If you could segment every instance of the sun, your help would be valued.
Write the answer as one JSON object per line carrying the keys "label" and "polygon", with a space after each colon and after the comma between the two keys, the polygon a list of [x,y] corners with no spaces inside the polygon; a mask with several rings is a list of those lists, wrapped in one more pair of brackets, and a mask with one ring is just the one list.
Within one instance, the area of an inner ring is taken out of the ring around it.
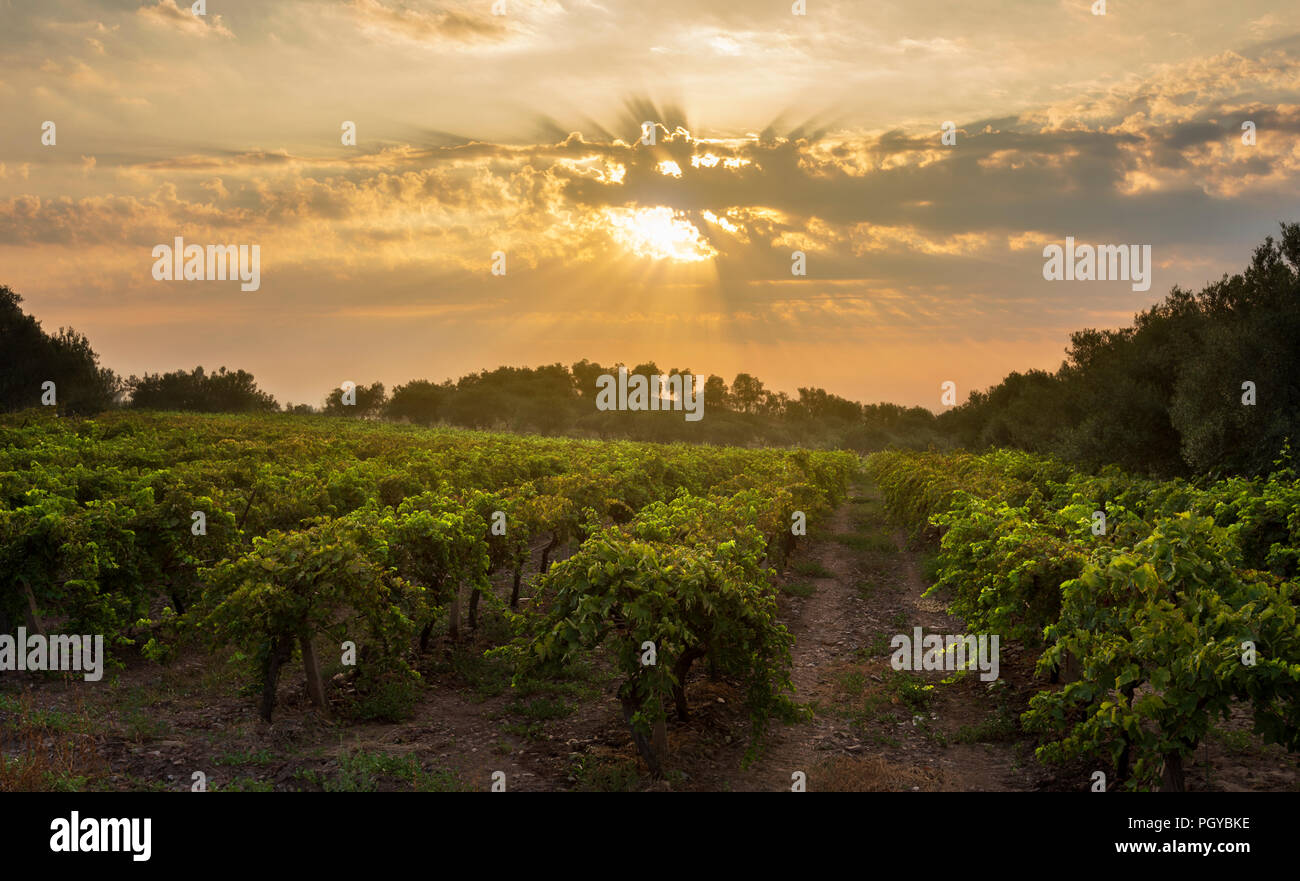
{"label": "sun", "polygon": [[604,213],[614,239],[633,254],[658,260],[668,259],[678,262],[699,262],[712,259],[718,252],[683,213],[664,206],[634,208],[608,208]]}

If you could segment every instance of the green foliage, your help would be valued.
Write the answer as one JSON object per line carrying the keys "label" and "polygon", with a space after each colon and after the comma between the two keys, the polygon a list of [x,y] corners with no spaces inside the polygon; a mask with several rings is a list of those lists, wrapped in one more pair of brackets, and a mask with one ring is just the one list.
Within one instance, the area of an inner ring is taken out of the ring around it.
{"label": "green foliage", "polygon": [[[717,622],[692,607],[666,613],[672,626],[695,628],[715,641],[712,659],[750,684],[758,706],[784,687],[776,643],[767,631],[772,590],[765,567],[791,550],[790,514],[802,509],[815,535],[859,468],[857,456],[839,453],[613,443],[440,430],[281,414],[207,415],[129,411],[78,422],[31,413],[0,418],[0,624],[24,621],[29,589],[38,614],[104,636],[119,654],[134,645],[144,657],[165,664],[189,638],[233,650],[234,661],[256,667],[244,694],[266,693],[267,681],[304,646],[356,643],[359,663],[333,701],[351,719],[392,720],[408,717],[426,683],[413,670],[413,642],[440,621],[460,586],[477,590],[490,611],[505,608],[489,579],[494,572],[512,576],[540,546],[556,557],[594,536],[652,548],[656,559],[722,585]],[[480,647],[452,647],[449,660],[425,657],[429,671],[448,671],[484,695],[507,688],[510,672],[499,658],[485,659]],[[516,624],[536,634],[551,611],[559,580],[534,583]],[[767,682],[751,655],[756,651],[774,666]],[[191,530],[193,511],[206,514],[206,534]],[[499,618],[475,634],[480,642],[504,626]],[[739,608],[749,594],[759,597],[758,614]],[[744,645],[750,629],[771,644]],[[730,630],[740,634],[734,645],[718,637]]]}
{"label": "green foliage", "polygon": [[352,679],[355,693],[344,700],[343,712],[348,718],[363,722],[371,721],[395,723],[405,721],[412,717],[424,684],[422,677],[399,658],[389,657],[360,665]]}
{"label": "green foliage", "polygon": [[1056,523],[1034,520],[1025,509],[958,493],[951,509],[932,518],[942,534],[937,566],[940,578],[930,590],[949,589],[953,595],[950,611],[979,632],[998,633],[1033,645],[1040,643],[1043,627],[1056,620],[1060,605],[1060,584],[1078,574],[1086,557],[1078,543],[1078,527],[1055,517]]}
{"label": "green foliage", "polygon": [[125,384],[130,393],[130,406],[134,408],[156,410],[178,410],[202,412],[252,412],[278,409],[278,405],[272,396],[258,389],[253,375],[243,370],[228,371],[223,365],[217,372],[206,373],[200,365],[190,372],[179,370],[164,374],[147,374],[143,377],[131,376]]}
{"label": "green foliage", "polygon": [[344,403],[345,393],[342,388],[334,388],[327,397],[324,406],[324,412],[331,415],[355,418],[373,417],[379,415],[386,401],[385,387],[382,383],[376,382],[369,386],[357,385],[352,389],[353,403]]}
{"label": "green foliage", "polygon": [[[1065,583],[1061,620],[1047,630],[1053,643],[1039,664],[1054,664],[1066,651],[1081,660],[1081,680],[1034,697],[1026,724],[1061,737],[1039,748],[1043,758],[1061,760],[1083,754],[1107,755],[1117,762],[1127,749],[1133,762],[1129,787],[1154,787],[1169,759],[1189,757],[1216,719],[1226,719],[1235,699],[1253,704],[1256,732],[1293,750],[1300,746],[1300,638],[1295,608],[1300,588],[1263,574],[1234,571],[1227,536],[1208,519],[1184,515],[1158,521],[1150,536],[1130,548],[1104,550],[1077,579]],[[1253,665],[1243,662],[1243,643],[1255,644],[1260,655]]]}
{"label": "green foliage", "polygon": [[277,645],[290,645],[327,634],[336,646],[347,639],[370,647],[378,661],[400,665],[408,649],[416,621],[427,613],[425,590],[398,577],[389,565],[389,548],[381,541],[382,525],[373,511],[367,510],[343,519],[324,520],[306,529],[290,533],[275,532],[254,540],[252,551],[202,572],[210,587],[196,626],[216,644],[230,644],[263,657]]}
{"label": "green foliage", "polygon": [[455,498],[427,491],[419,496],[405,499],[395,511],[384,516],[377,524],[387,538],[394,563],[403,576],[427,588],[434,603],[442,605],[459,584],[466,582],[485,588],[490,565],[486,541],[487,525],[473,509],[464,509]]}
{"label": "green foliage", "polygon": [[[1075,665],[1079,678],[1034,696],[1024,723],[1045,738],[1038,756],[1057,762],[1089,755],[1113,762],[1125,787],[1178,786],[1178,770],[1218,718],[1225,718],[1235,701],[1251,704],[1258,734],[1291,750],[1300,749],[1300,630],[1296,617],[1300,489],[1286,451],[1268,479],[1229,478],[1198,487],[1179,480],[1160,482],[1130,477],[1112,466],[1094,475],[1078,473],[1052,458],[995,450],[985,455],[878,453],[867,462],[895,516],[914,530],[932,527],[940,534],[936,586],[952,593],[951,611],[977,631],[996,632],[1043,649],[1038,671],[1054,674]],[[1106,531],[1093,531],[1095,510],[1106,512]],[[1245,642],[1256,646],[1257,663],[1243,663]]]}
{"label": "green foliage", "polygon": [[[1012,446],[1039,453],[1051,453],[1091,468],[1112,462],[1130,471],[1169,477],[1184,474],[1266,475],[1285,439],[1300,436],[1300,277],[1300,223],[1283,223],[1279,240],[1267,236],[1243,272],[1214,282],[1195,294],[1175,287],[1163,301],[1136,315],[1133,326],[1116,330],[1085,329],[1072,334],[1066,362],[1055,372],[1013,373],[987,391],[972,393],[968,401],[938,418],[943,432],[965,447]],[[1255,383],[1256,404],[1243,404],[1243,382]]]}
{"label": "green foliage", "polygon": [[42,405],[43,383],[55,382],[56,405],[48,410],[69,415],[88,415],[107,409],[114,404],[121,388],[121,381],[112,371],[99,366],[98,359],[87,338],[71,328],[62,328],[55,334],[46,333],[36,319],[22,312],[22,297],[7,286],[0,285],[0,379],[0,413]]}
{"label": "green foliage", "polygon": [[[720,672],[738,677],[746,690],[756,748],[773,713],[782,711],[788,701],[791,636],[776,620],[776,596],[760,560],[766,545],[760,532],[736,512],[748,510],[744,501],[731,506],[682,494],[671,502],[647,505],[629,525],[598,528],[574,556],[556,565],[544,578],[545,586],[556,594],[536,636],[521,639],[512,649],[522,674],[548,664],[562,664],[586,650],[605,645],[624,679],[618,691],[633,731],[645,738],[663,717],[665,701],[678,701],[684,707],[685,677],[693,660],[708,657]],[[655,663],[645,664],[646,643],[654,643]]]}

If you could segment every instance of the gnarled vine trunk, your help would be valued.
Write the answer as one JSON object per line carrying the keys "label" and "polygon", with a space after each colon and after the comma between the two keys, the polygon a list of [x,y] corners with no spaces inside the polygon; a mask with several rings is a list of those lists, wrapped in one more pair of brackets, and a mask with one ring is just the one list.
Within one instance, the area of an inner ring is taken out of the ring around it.
{"label": "gnarled vine trunk", "polygon": [[668,752],[668,745],[666,729],[666,718],[662,709],[662,700],[661,698],[656,700],[659,705],[659,716],[652,728],[652,745],[657,756],[666,756]]}
{"label": "gnarled vine trunk", "polygon": [[24,613],[27,629],[36,634],[44,635],[43,623],[40,618],[35,596],[27,580],[23,576],[18,576],[18,580],[22,585],[26,604],[24,608]]}
{"label": "gnarled vine trunk", "polygon": [[520,595],[523,568],[522,563],[515,567],[513,575],[513,582],[510,603],[510,607],[513,609],[517,608]]}
{"label": "gnarled vine trunk", "polygon": [[291,657],[293,641],[279,637],[273,637],[270,646],[263,663],[263,691],[260,710],[261,718],[269,724],[272,719],[272,713],[275,705],[279,674],[282,667]]}
{"label": "gnarled vine trunk", "polygon": [[685,721],[688,719],[688,708],[685,691],[685,685],[686,679],[693,662],[706,654],[706,650],[702,647],[689,649],[680,655],[674,665],[674,674],[676,682],[672,691],[679,720]]}
{"label": "gnarled vine trunk", "polygon": [[477,587],[472,589],[469,601],[468,612],[468,626],[472,629],[476,629],[478,625],[478,608],[482,591]]}
{"label": "gnarled vine trunk", "polygon": [[303,659],[304,672],[306,677],[308,695],[314,705],[324,711],[328,711],[328,704],[326,699],[318,662],[310,634],[304,633],[299,636],[299,642]]}
{"label": "gnarled vine trunk", "polygon": [[1186,792],[1182,755],[1177,752],[1170,752],[1165,755],[1164,767],[1162,775],[1162,791],[1177,792]]}
{"label": "gnarled vine trunk", "polygon": [[[637,708],[631,700],[623,699],[621,702],[625,721],[628,726],[639,753],[646,762],[652,776],[657,779],[663,777],[663,769],[659,758],[649,739],[639,732],[634,725],[632,720]],[[666,750],[666,735],[664,746]]]}
{"label": "gnarled vine trunk", "polygon": [[[1132,751],[1132,743],[1126,734],[1122,734],[1124,746],[1117,764],[1116,786],[1126,781],[1130,774],[1130,767]],[[1136,684],[1130,684],[1120,689],[1130,706],[1136,690]]]}
{"label": "gnarled vine trunk", "polygon": [[543,549],[539,570],[539,574],[545,574],[550,566],[550,554],[559,546],[560,542],[557,534],[553,534],[547,545]]}
{"label": "gnarled vine trunk", "polygon": [[449,607],[449,637],[454,642],[458,642],[460,638],[460,590],[461,586],[458,581],[453,587],[451,601]]}

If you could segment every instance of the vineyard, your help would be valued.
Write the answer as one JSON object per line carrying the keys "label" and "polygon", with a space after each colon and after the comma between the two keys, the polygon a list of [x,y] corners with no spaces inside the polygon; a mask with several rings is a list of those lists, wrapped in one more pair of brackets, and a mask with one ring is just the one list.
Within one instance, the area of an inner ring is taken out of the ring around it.
{"label": "vineyard", "polygon": [[[687,715],[686,679],[696,661],[743,689],[756,750],[771,714],[795,712],[789,696],[789,634],[778,621],[770,567],[782,565],[805,531],[842,501],[859,460],[851,454],[605,443],[371,425],[289,416],[211,417],[115,415],[82,422],[30,415],[7,418],[0,433],[0,575],[4,580],[2,633],[21,623],[30,631],[104,635],[110,667],[142,662],[166,665],[187,648],[233,653],[264,722],[273,723],[283,671],[299,662],[310,701],[323,713],[340,711],[358,721],[407,717],[422,687],[421,668],[439,641],[453,648],[479,628],[485,606],[497,612],[503,638],[485,653],[508,663],[516,680],[557,674],[600,653],[617,670],[624,721],[650,771],[662,774],[665,707]],[[330,658],[341,658],[344,672],[325,679]]]}
{"label": "vineyard", "polygon": [[[115,413],[80,421],[30,411],[0,419],[0,633],[103,635],[103,681],[57,673],[5,675],[0,693],[0,788],[176,788],[169,764],[207,768],[224,788],[373,788],[380,776],[419,789],[475,788],[507,754],[513,778],[566,773],[535,788],[788,787],[791,774],[809,770],[814,788],[1088,788],[1076,769],[1104,769],[1108,789],[1186,789],[1185,768],[1223,725],[1283,753],[1300,748],[1300,482],[1282,461],[1270,478],[1193,483],[1139,479],[1112,468],[1086,475],[1055,459],[1014,452],[847,453],[572,440],[278,414],[246,416]],[[890,638],[920,625],[1001,636],[1005,682],[904,672],[888,664]],[[999,753],[997,772],[971,776],[953,763],[985,761],[959,746],[972,739]],[[1012,750],[1024,744],[1036,757],[1043,771],[1022,769]],[[458,756],[474,765],[459,778],[446,768]],[[384,748],[327,747],[351,738]],[[520,757],[540,752],[554,762],[531,766]]]}

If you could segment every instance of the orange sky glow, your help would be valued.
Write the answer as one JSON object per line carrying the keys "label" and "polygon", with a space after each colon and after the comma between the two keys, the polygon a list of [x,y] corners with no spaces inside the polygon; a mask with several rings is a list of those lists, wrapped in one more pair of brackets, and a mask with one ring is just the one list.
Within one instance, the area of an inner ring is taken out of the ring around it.
{"label": "orange sky glow", "polygon": [[[0,278],[50,330],[68,324],[89,336],[105,364],[124,375],[205,366],[249,369],[279,401],[318,403],[339,383],[453,378],[479,369],[592,359],[722,374],[754,373],[777,391],[812,385],[854,399],[939,407],[939,384],[955,380],[961,398],[1015,370],[1057,367],[1072,329],[1120,326],[1175,285],[1194,288],[1240,268],[1280,220],[1300,220],[1300,21],[1283,2],[1120,4],[1095,17],[1084,0],[809,2],[804,16],[782,3],[509,0],[502,16],[482,2],[208,2],[205,17],[172,0],[0,2],[0,42],[9,61],[0,72]],[[1066,240],[1151,245],[1151,290],[1120,282],[1053,282],[1043,279],[1043,247]],[[189,243],[259,245],[261,287],[241,292],[238,281],[157,282],[150,250],[181,235]],[[793,252],[803,252],[807,274],[792,275]],[[41,143],[45,122],[56,123],[56,143]],[[1253,122],[1258,140],[1243,144],[1242,122]],[[344,143],[344,123],[355,124],[356,145]]]}

